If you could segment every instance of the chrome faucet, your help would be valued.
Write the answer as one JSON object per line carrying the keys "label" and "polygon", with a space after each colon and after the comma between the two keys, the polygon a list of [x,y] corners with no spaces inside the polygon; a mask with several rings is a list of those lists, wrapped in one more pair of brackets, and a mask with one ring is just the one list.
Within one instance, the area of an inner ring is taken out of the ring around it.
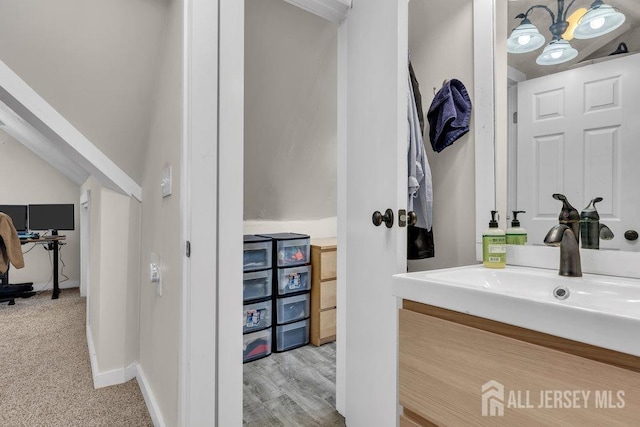
{"label": "chrome faucet", "polygon": [[582,277],[580,253],[578,241],[571,227],[563,224],[558,224],[549,231],[544,239],[544,243],[550,246],[560,246],[560,261],[559,274],[563,276],[578,277]]}
{"label": "chrome faucet", "polygon": [[576,209],[572,206],[564,195],[556,193],[551,196],[555,199],[563,202],[563,207],[559,216],[559,224],[553,227],[547,234],[543,242],[550,246],[560,246],[560,263],[559,274],[563,276],[578,277],[582,277],[580,254],[579,244],[580,230],[580,216]]}

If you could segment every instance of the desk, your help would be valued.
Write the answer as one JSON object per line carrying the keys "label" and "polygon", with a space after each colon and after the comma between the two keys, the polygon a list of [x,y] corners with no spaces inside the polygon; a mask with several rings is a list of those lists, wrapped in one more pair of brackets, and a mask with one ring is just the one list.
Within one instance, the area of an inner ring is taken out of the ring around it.
{"label": "desk", "polygon": [[46,244],[48,250],[53,250],[53,290],[52,299],[58,299],[60,291],[59,289],[58,268],[59,251],[60,241],[66,240],[66,236],[62,235],[55,236],[43,236],[36,239],[31,238],[25,239],[20,239],[20,243],[24,245],[29,243],[42,244]]}

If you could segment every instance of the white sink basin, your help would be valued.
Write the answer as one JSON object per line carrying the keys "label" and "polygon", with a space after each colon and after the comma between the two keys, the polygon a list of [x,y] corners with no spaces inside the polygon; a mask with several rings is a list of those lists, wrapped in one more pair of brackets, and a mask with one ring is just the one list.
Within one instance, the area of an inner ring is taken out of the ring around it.
{"label": "white sink basin", "polygon": [[[504,269],[488,269],[479,264],[465,267],[400,274],[393,277],[394,296],[494,320],[606,348],[640,356],[640,279],[634,279],[586,274],[580,278],[559,277],[557,271],[534,268],[509,266]],[[569,290],[568,297],[562,301],[554,296],[554,289],[559,287]]]}

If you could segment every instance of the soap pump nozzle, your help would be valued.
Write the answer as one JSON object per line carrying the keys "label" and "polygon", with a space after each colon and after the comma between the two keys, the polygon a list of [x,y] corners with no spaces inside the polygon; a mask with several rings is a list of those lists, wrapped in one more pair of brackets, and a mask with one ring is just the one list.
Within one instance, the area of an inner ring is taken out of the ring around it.
{"label": "soap pump nozzle", "polygon": [[520,213],[526,213],[526,211],[512,211],[513,215],[513,218],[511,224],[512,227],[520,227],[520,222],[517,218],[517,215]]}
{"label": "soap pump nozzle", "polygon": [[497,212],[496,210],[492,210],[491,213],[491,217],[492,217],[489,223],[489,227],[492,228],[498,228],[498,222],[496,218]]}
{"label": "soap pump nozzle", "polygon": [[581,223],[580,227],[581,231],[582,248],[589,249],[599,249],[599,239],[608,240],[613,238],[614,236],[611,230],[606,225],[598,223],[600,218],[596,208],[595,204],[602,201],[603,197],[597,197],[592,199],[586,208],[581,212],[580,219]]}
{"label": "soap pump nozzle", "polygon": [[563,207],[560,213],[559,218],[559,224],[563,224],[570,227],[575,236],[577,242],[579,241],[580,231],[580,215],[576,209],[571,205],[565,195],[556,193],[551,196],[555,199],[563,202]]}

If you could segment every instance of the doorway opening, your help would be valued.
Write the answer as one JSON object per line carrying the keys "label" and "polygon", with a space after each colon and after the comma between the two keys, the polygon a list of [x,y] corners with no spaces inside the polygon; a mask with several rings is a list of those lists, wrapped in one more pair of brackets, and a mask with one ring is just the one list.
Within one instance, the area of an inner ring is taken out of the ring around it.
{"label": "doorway opening", "polygon": [[[337,235],[337,61],[338,25],[281,0],[245,0],[245,7],[244,225],[244,235],[253,235],[290,232],[311,236],[311,245],[321,245]],[[283,352],[277,352],[275,338],[264,351],[265,357],[247,362],[243,367],[243,421],[250,425],[280,425],[283,421],[294,420],[301,425],[318,424],[340,425],[345,420],[335,411],[336,377],[336,343],[325,339],[319,347],[311,343]],[[317,297],[310,292],[296,296],[309,301],[309,310],[301,315],[313,330],[311,310]],[[271,328],[287,328],[289,324],[280,325],[273,312]],[[254,343],[251,339],[244,339],[245,350]]]}

